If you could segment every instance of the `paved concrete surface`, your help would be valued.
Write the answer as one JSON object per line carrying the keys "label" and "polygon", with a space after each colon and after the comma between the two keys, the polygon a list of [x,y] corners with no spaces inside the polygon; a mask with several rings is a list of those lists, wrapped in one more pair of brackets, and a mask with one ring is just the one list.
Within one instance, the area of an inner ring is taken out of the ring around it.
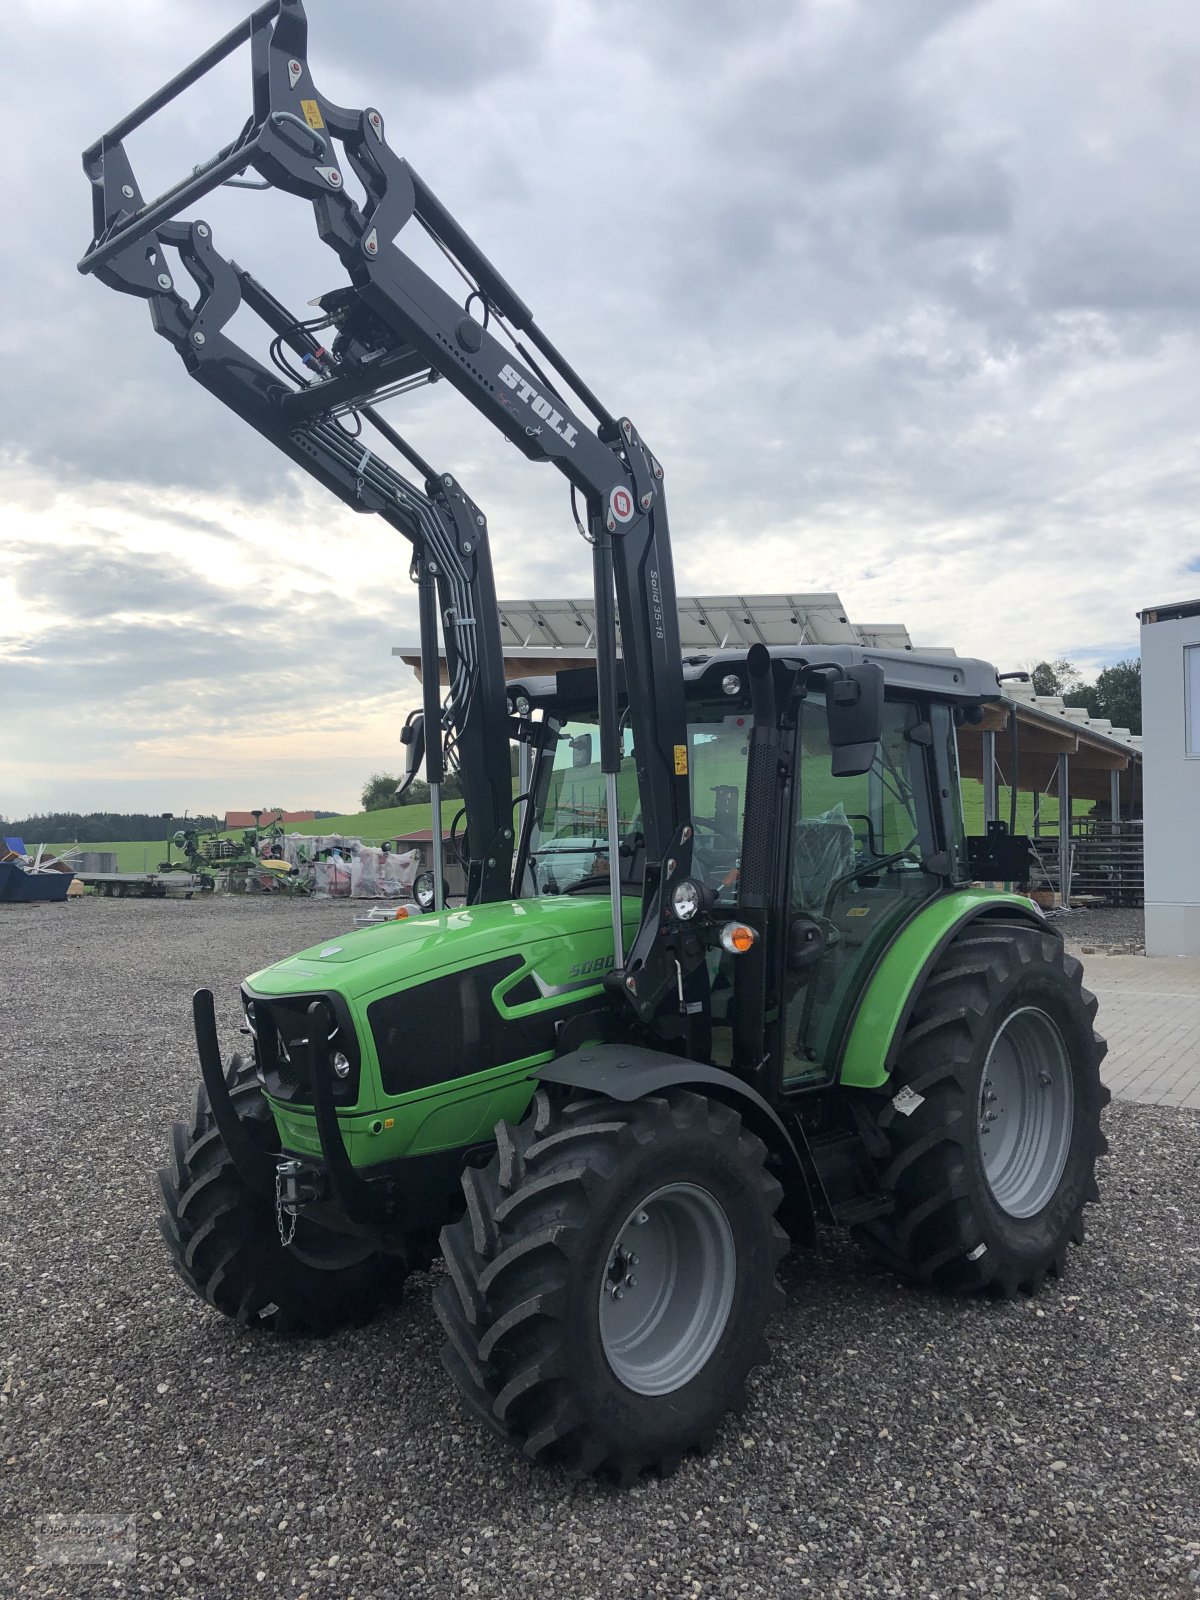
{"label": "paved concrete surface", "polygon": [[1102,1075],[1116,1097],[1143,1103],[1200,1108],[1200,959],[1149,958],[1143,955],[1081,955],[1085,968],[1085,984],[1099,999],[1098,1031],[1110,1041]]}

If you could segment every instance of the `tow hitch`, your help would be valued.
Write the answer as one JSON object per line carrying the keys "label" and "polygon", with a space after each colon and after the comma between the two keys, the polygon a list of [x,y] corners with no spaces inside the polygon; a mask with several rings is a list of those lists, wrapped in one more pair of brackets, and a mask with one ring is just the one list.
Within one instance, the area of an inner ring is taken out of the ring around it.
{"label": "tow hitch", "polygon": [[324,1191],[324,1175],[320,1169],[293,1158],[280,1161],[276,1166],[275,1187],[275,1211],[280,1240],[285,1247],[290,1245],[295,1233],[297,1216],[304,1206],[322,1198]]}

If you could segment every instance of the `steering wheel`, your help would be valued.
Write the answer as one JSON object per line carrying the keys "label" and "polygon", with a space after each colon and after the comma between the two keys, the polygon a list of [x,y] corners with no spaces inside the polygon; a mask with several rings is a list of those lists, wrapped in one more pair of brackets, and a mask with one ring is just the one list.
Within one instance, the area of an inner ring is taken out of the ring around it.
{"label": "steering wheel", "polygon": [[[698,862],[694,863],[700,870],[699,876],[711,878],[719,875],[718,892],[736,887],[740,870],[736,863],[741,843],[740,838],[719,827],[714,818],[702,817],[693,817],[693,826],[697,829],[702,827],[707,830],[717,848],[712,854],[717,854],[722,846],[734,856],[734,863],[722,872],[718,867],[716,872]],[[697,854],[700,854],[699,843],[697,839]],[[710,850],[702,852],[707,856]]]}
{"label": "steering wheel", "polygon": [[611,882],[610,876],[606,874],[592,874],[560,890],[560,894],[569,895],[589,889],[602,887],[607,891]]}

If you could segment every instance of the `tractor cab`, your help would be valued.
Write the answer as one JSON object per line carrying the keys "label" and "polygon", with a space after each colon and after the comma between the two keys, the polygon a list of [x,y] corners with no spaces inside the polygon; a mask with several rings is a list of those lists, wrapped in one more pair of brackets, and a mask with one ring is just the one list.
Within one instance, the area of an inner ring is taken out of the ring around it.
{"label": "tractor cab", "polygon": [[[685,662],[688,773],[693,824],[694,923],[707,945],[702,1000],[711,1029],[693,1030],[704,1056],[722,1066],[735,1066],[734,1026],[739,990],[740,957],[710,933],[741,914],[763,938],[764,1018],[773,1074],[784,1091],[833,1081],[868,977],[901,928],[941,892],[970,878],[958,772],[955,727],[1000,693],[993,667],[953,656],[827,647],[808,659],[795,647],[770,651],[775,759],[770,781],[753,800],[759,812],[750,825],[771,840],[770,892],[763,908],[745,906],[741,878],[756,710],[747,652],[719,652]],[[509,705],[521,709],[518,733],[528,749],[513,888],[521,898],[612,894],[613,870],[607,835],[594,677],[584,669],[508,684]],[[882,671],[883,691],[871,738],[840,775],[838,710],[823,689],[840,671],[869,664]],[[617,869],[622,898],[641,904],[645,870],[635,744],[627,717],[621,718]]]}

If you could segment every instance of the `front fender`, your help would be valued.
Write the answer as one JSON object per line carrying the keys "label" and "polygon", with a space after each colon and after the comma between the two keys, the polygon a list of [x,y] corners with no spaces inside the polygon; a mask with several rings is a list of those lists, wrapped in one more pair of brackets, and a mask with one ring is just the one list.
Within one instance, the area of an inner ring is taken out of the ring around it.
{"label": "front fender", "polygon": [[620,1101],[632,1101],[672,1088],[687,1088],[721,1101],[739,1112],[744,1123],[767,1144],[783,1168],[791,1230],[807,1242],[812,1242],[816,1215],[809,1175],[812,1165],[802,1131],[797,1130],[803,1150],[773,1107],[757,1090],[732,1073],[716,1067],[641,1046],[617,1044],[592,1044],[560,1056],[535,1070],[539,1081],[595,1092]]}

